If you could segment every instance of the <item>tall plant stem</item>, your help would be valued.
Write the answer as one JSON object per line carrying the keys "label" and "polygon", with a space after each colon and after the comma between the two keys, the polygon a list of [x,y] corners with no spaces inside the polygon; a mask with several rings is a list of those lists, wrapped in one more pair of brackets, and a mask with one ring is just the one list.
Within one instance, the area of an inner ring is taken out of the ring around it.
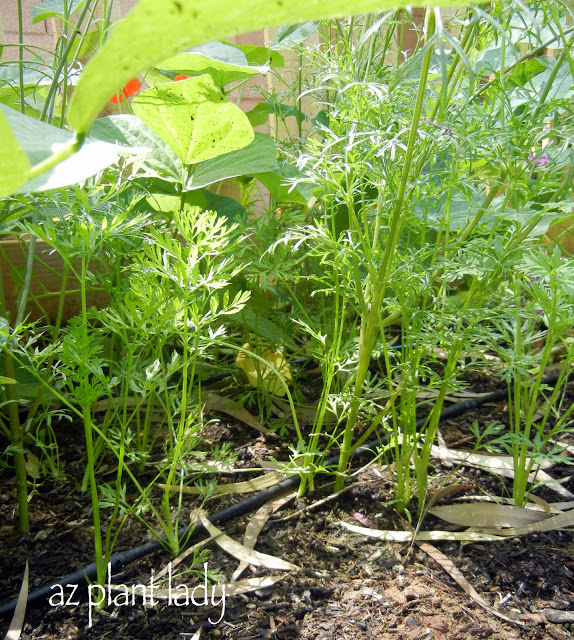
{"label": "tall plant stem", "polygon": [[[529,51],[521,56],[505,68],[504,72],[506,76],[515,68],[525,61],[534,58],[550,46],[557,40],[554,37],[537,47]],[[475,100],[479,97],[499,80],[499,77],[495,76],[479,88],[475,93],[471,95],[468,101],[469,103]],[[571,34],[574,29],[572,27],[563,32],[563,35]]]}
{"label": "tall plant stem", "polygon": [[21,114],[25,114],[24,76],[24,62],[23,58],[24,52],[23,16],[23,11],[22,0],[18,0],[18,36],[19,40],[18,49],[19,77],[20,105]]}
{"label": "tall plant stem", "polygon": [[[8,403],[8,415],[10,427],[10,442],[17,449],[13,456],[16,481],[19,522],[20,531],[25,532],[29,530],[28,500],[27,489],[27,477],[23,446],[23,429],[20,423],[18,408],[18,396],[15,384],[10,384],[5,386]],[[14,326],[19,326],[24,316],[30,288],[35,254],[36,238],[32,235],[29,243],[25,277]],[[14,379],[15,375],[14,361],[7,342],[4,358],[4,370],[7,377]],[[3,288],[0,277],[0,315],[5,318],[6,314]],[[35,224],[37,217],[37,212],[35,209],[33,221]],[[21,20],[21,15],[19,15],[19,27]],[[22,64],[19,69],[22,73]]]}
{"label": "tall plant stem", "polygon": [[[335,493],[343,488],[344,478],[352,448],[353,429],[358,415],[363,388],[378,330],[378,321],[379,309],[389,279],[392,263],[391,259],[395,252],[402,225],[403,204],[407,187],[424,99],[432,52],[430,46],[424,56],[420,75],[417,95],[399,189],[389,228],[389,237],[374,286],[373,294],[368,315],[362,317],[359,341],[359,359],[352,400],[346,423],[339,460],[337,477],[335,483]],[[434,35],[435,21],[432,11],[429,17],[429,36]]]}
{"label": "tall plant stem", "polygon": [[[19,418],[17,398],[16,385],[12,384],[6,384],[5,386],[8,403],[8,414],[10,429],[10,439],[11,443],[16,449],[13,454],[17,496],[19,528],[21,532],[29,531],[28,499],[27,488],[27,478],[23,445],[22,431]],[[6,376],[13,379],[15,378],[15,371],[14,362],[8,346],[5,347],[3,363]]]}
{"label": "tall plant stem", "polygon": [[[58,303],[57,313],[51,337],[52,344],[55,344],[58,338],[63,317],[64,305],[66,299],[67,283],[69,267],[65,265],[61,278],[61,282]],[[33,420],[37,412],[49,381],[51,368],[55,359],[55,353],[50,355],[46,364],[44,379],[45,384],[40,386],[33,403],[29,411],[27,418],[27,428],[30,428]]]}
{"label": "tall plant stem", "polygon": [[[95,474],[95,461],[93,437],[94,428],[92,423],[91,410],[90,406],[84,402],[81,407],[84,426],[87,457],[87,465],[89,480],[91,497],[94,529],[94,542],[95,560],[97,571],[97,578],[98,584],[103,585],[105,582],[105,570],[103,554],[102,537],[97,484]],[[89,258],[85,255],[82,256],[80,285],[81,289],[81,309],[82,325],[84,333],[84,338],[87,343],[87,314],[86,291],[87,266],[89,262]]]}
{"label": "tall plant stem", "polygon": [[[6,396],[8,403],[8,417],[10,428],[10,442],[16,449],[13,455],[13,461],[15,474],[18,506],[19,530],[26,533],[29,529],[27,485],[27,478],[23,446],[22,432],[18,409],[16,384],[5,384]],[[15,371],[14,360],[10,348],[10,343],[8,339],[3,348],[3,358],[4,376],[15,380]],[[0,317],[5,318],[7,314],[6,310],[3,281],[0,273]]]}
{"label": "tall plant stem", "polygon": [[[86,1],[77,21],[74,29],[70,35],[65,48],[62,53],[57,66],[45,101],[39,119],[45,121],[58,89],[60,75],[65,65],[67,64],[70,53],[74,45],[74,39],[76,35],[80,33],[80,27],[91,5],[90,1]],[[92,7],[92,16],[94,9]]]}

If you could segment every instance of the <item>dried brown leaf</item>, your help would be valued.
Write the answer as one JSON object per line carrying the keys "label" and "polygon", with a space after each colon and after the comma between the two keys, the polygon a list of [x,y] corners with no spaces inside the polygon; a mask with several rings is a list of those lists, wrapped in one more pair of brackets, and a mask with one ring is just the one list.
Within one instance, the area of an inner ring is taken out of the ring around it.
{"label": "dried brown leaf", "polygon": [[416,544],[442,567],[473,600],[488,612],[503,620],[520,626],[524,626],[523,622],[508,617],[495,610],[474,588],[466,579],[460,571],[452,562],[449,558],[429,543],[423,542],[417,542]]}
{"label": "dried brown leaf", "polygon": [[[504,539],[494,534],[488,534],[471,531],[458,532],[438,531],[418,531],[416,534],[416,541],[452,541],[475,542],[492,542]],[[414,531],[379,530],[355,525],[341,521],[338,524],[346,529],[358,534],[381,539],[391,542],[412,542]]]}
{"label": "dried brown leaf", "polygon": [[[545,532],[567,528],[574,526],[574,508],[559,514],[548,517],[545,513],[545,519],[521,527],[505,529],[501,529],[497,531],[498,535],[505,536],[515,536],[533,533]],[[485,530],[486,526],[480,529]],[[493,531],[487,531],[490,533]]]}
{"label": "dried brown leaf", "polygon": [[[259,491],[274,485],[284,480],[286,476],[274,471],[255,478],[250,480],[227,484],[215,485],[212,490],[212,494],[228,494],[232,493],[239,494]],[[182,493],[194,495],[199,495],[205,493],[199,487],[183,487],[181,489]],[[176,492],[180,491],[179,485],[170,487],[171,491]],[[166,484],[157,483],[157,487],[161,489],[166,489]]]}
{"label": "dried brown leaf", "polygon": [[462,526],[479,528],[510,527],[519,527],[548,518],[548,514],[538,510],[517,507],[509,505],[478,503],[470,503],[446,505],[430,508],[429,513],[449,522]]}
{"label": "dried brown leaf", "polygon": [[200,514],[200,518],[207,531],[213,536],[217,536],[216,543],[225,551],[239,560],[258,566],[263,566],[267,568],[281,570],[298,570],[299,567],[282,559],[250,549],[225,534],[211,523],[204,514]]}
{"label": "dried brown leaf", "polygon": [[205,403],[206,410],[224,413],[241,421],[250,426],[264,435],[271,435],[270,431],[264,427],[245,409],[236,405],[233,401],[229,399],[208,391],[202,394],[202,398]]}
{"label": "dried brown leaf", "polygon": [[9,629],[4,640],[19,640],[24,624],[28,594],[29,570],[28,562],[26,562],[22,583],[12,620],[11,621]]}
{"label": "dried brown leaf", "polygon": [[[297,492],[293,492],[277,498],[263,505],[251,518],[246,528],[244,536],[243,545],[249,549],[254,549],[259,534],[268,520],[269,516],[295,497]],[[246,561],[242,560],[235,571],[231,579],[232,583],[236,582],[243,572],[250,564]]]}
{"label": "dried brown leaf", "polygon": [[[267,576],[247,579],[233,583],[217,584],[208,587],[208,596],[215,598],[221,598],[248,592],[269,587],[273,585],[283,578],[283,576]],[[170,589],[154,587],[153,597],[162,600],[168,600],[170,597]],[[205,587],[200,585],[189,588],[194,590],[194,598],[197,600],[206,596]],[[112,591],[120,591],[124,589],[126,585],[109,585]],[[178,590],[175,585],[172,589],[171,597],[176,597],[173,592]]]}

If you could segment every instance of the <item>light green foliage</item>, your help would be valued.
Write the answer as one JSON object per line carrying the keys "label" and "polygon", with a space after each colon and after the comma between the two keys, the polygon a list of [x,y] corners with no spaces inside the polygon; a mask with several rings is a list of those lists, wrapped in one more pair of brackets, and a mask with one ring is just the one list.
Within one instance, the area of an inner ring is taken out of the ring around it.
{"label": "light green foliage", "polygon": [[158,174],[176,181],[180,181],[183,174],[183,163],[160,136],[151,129],[137,116],[126,114],[110,116],[96,120],[91,129],[91,135],[97,139],[130,147],[141,148],[141,153],[145,155],[142,164],[146,171],[152,175]]}
{"label": "light green foliage", "polygon": [[[8,144],[2,146],[0,154],[6,155],[6,161],[12,168],[12,180],[21,180],[22,176],[29,177],[30,168],[40,164],[68,146],[74,141],[74,136],[63,130],[0,105],[0,112],[3,118],[10,126],[3,137]],[[12,189],[12,191],[24,192],[39,191],[58,188],[77,183],[103,170],[118,160],[120,148],[114,145],[94,140],[88,139],[75,155],[42,173],[36,177]],[[129,154],[131,149],[123,147],[121,151]],[[11,134],[10,129],[16,134]]]}
{"label": "light green foliage", "polygon": [[[561,13],[548,14],[549,4],[541,2],[529,9],[517,4],[495,3],[486,14],[476,8],[457,17],[464,26],[458,41],[453,38],[456,26],[444,22],[438,10],[430,15],[426,44],[405,60],[390,49],[397,14],[332,23],[338,38],[300,52],[311,73],[299,81],[298,91],[326,111],[313,136],[292,142],[290,150],[303,174],[289,181],[297,186],[306,179],[321,204],[314,212],[313,223],[287,229],[276,250],[286,244],[299,252],[279,272],[286,288],[299,290],[303,279],[313,285],[313,308],[300,304],[298,321],[307,333],[314,356],[323,368],[323,394],[303,462],[309,483],[324,449],[334,441],[343,444],[336,487],[341,489],[349,453],[377,429],[388,434],[389,443],[384,453],[395,463],[397,504],[404,511],[415,493],[422,509],[426,493],[429,457],[445,395],[460,386],[459,371],[470,363],[462,355],[483,350],[493,335],[493,319],[508,312],[507,278],[511,278],[517,257],[554,221],[571,212],[572,145],[567,141],[574,124],[568,92],[572,84],[572,29]],[[421,385],[437,390],[429,416],[420,421],[418,393]],[[373,422],[358,441],[353,434],[359,422],[368,417]],[[563,52],[552,59],[537,55],[553,43]],[[347,424],[328,418],[334,406],[343,407]],[[569,327],[553,318],[557,338]],[[524,446],[524,422],[518,422],[519,436]],[[374,403],[369,396],[383,394],[384,401]],[[265,97],[281,104],[281,93]],[[487,83],[476,76],[494,74]],[[308,272],[301,268],[308,260],[312,261]],[[374,374],[377,359],[381,370]]]}
{"label": "light green foliage", "polygon": [[[305,443],[292,400],[302,392],[281,378],[290,403],[296,463],[303,470],[301,491],[313,488],[313,478],[335,447],[341,450],[335,489],[342,488],[351,454],[364,440],[378,434],[388,439],[381,451],[394,465],[397,508],[408,512],[415,494],[421,509],[427,493],[430,452],[447,392],[462,388],[461,369],[478,365],[474,355],[490,345],[498,354],[513,395],[512,431],[504,441],[516,459],[515,501],[521,504],[529,488],[524,479],[548,450],[549,438],[566,428],[568,410],[552,417],[570,373],[573,290],[572,262],[533,247],[552,221],[572,214],[573,117],[571,107],[574,29],[552,2],[493,2],[486,13],[476,6],[449,22],[435,8],[427,13],[425,39],[405,57],[400,37],[409,12],[396,11],[331,22],[317,34],[318,45],[299,45],[318,28],[316,22],[281,28],[268,49],[215,42],[181,53],[204,40],[270,25],[387,6],[386,0],[284,2],[200,3],[189,0],[140,0],[82,74],[69,117],[79,136],[1,108],[0,129],[5,146],[0,152],[0,193],[60,187],[82,179],[83,186],[6,200],[0,219],[35,216],[17,228],[45,241],[62,256],[66,271],[79,279],[82,314],[53,337],[52,362],[23,339],[26,329],[5,327],[2,339],[34,374],[35,387],[57,381],[56,396],[84,421],[88,462],[84,487],[91,489],[100,579],[113,542],[111,525],[102,541],[98,506],[113,508],[112,525],[122,513],[152,514],[175,554],[180,507],[174,519],[170,490],[180,488],[197,458],[203,423],[196,383],[213,372],[234,367],[230,356],[247,343],[258,353],[283,350],[287,359],[311,356],[321,368],[323,383],[315,415],[304,414],[309,436]],[[18,73],[8,73],[0,98],[30,109],[40,105],[45,122],[66,119],[65,89],[74,81],[71,64],[56,61],[46,80],[28,69],[20,92]],[[247,116],[226,98],[239,86],[260,72],[276,73],[283,59],[276,51],[292,48],[300,58],[302,73],[291,87],[292,104],[284,93],[268,91],[263,102]],[[166,484],[159,509],[149,497],[154,481],[143,487],[125,461],[134,458],[141,472],[159,437],[164,438],[165,455],[158,469]],[[139,72],[146,72],[147,88],[125,106],[136,114],[116,115],[92,122],[110,96]],[[252,130],[271,116],[280,123],[297,121],[297,132],[280,141]],[[103,502],[96,471],[107,450],[118,460],[116,484],[105,488]],[[546,389],[540,377],[560,348],[567,352],[556,390]],[[226,178],[240,178],[241,203],[204,188]],[[259,217],[247,216],[257,182],[270,190],[269,210]],[[88,309],[89,286],[105,288],[111,296],[109,307],[99,311]],[[549,395],[548,412],[535,418],[539,394]],[[421,386],[434,400],[421,420]],[[257,395],[261,416],[269,412],[270,397]],[[106,171],[122,150],[136,155]],[[110,405],[104,417],[93,409],[106,396]],[[44,433],[40,444],[52,453],[52,434]],[[225,338],[229,322],[242,333]],[[62,4],[53,0],[42,11],[57,11]],[[552,44],[558,51],[553,59],[542,54]],[[94,267],[95,258],[104,258],[105,270]],[[152,417],[160,412],[164,423],[155,426]],[[76,3],[73,18],[88,5]],[[318,116],[305,112],[312,100]],[[193,77],[174,83],[177,73]],[[3,369],[4,378],[21,379]]]}
{"label": "light green foliage", "polygon": [[38,22],[55,17],[63,17],[66,12],[66,4],[68,16],[72,15],[75,12],[84,4],[86,0],[43,0],[41,3],[33,7],[32,12],[32,21],[35,25]]}
{"label": "light green foliage", "polygon": [[30,163],[17,138],[14,134],[9,120],[4,113],[3,107],[0,111],[0,136],[2,140],[2,145],[0,149],[0,197],[8,195],[14,192],[26,181],[30,168]]}
{"label": "light green foliage", "polygon": [[[493,322],[500,335],[490,335],[491,347],[501,359],[503,377],[512,393],[512,399],[509,403],[510,430],[496,439],[514,459],[513,496],[516,506],[522,506],[535,485],[536,474],[542,461],[547,460],[557,461],[562,449],[559,445],[550,446],[551,439],[568,430],[567,424],[574,409],[574,405],[565,404],[564,390],[569,377],[574,355],[574,342],[570,334],[573,326],[572,309],[574,305],[574,260],[564,258],[557,247],[551,254],[540,248],[516,256],[507,266],[510,285],[507,290],[512,297],[501,308]],[[546,369],[558,352],[562,350],[561,365],[552,386],[544,383]],[[546,403],[540,404],[540,397],[546,398]]]}
{"label": "light green foliage", "polygon": [[269,135],[255,132],[252,142],[241,149],[227,153],[203,162],[191,176],[186,185],[188,189],[195,189],[206,186],[224,179],[239,176],[257,174],[264,171],[274,171],[277,167],[275,143]]}
{"label": "light green foliage", "polygon": [[206,74],[210,75],[216,85],[222,90],[229,84],[238,81],[251,78],[267,71],[268,66],[252,67],[247,64],[247,58],[240,50],[236,50],[237,56],[243,58],[244,64],[232,64],[197,53],[182,53],[161,62],[156,68],[165,71],[170,71],[176,74],[187,75],[191,77]]}
{"label": "light green foliage", "polygon": [[163,139],[185,164],[192,164],[245,147],[253,138],[253,130],[247,118],[237,106],[229,102],[215,85],[209,76],[205,75],[177,82],[159,85],[143,92],[134,99],[132,106],[137,116]]}
{"label": "light green foliage", "polygon": [[[288,2],[281,0],[252,0],[241,2],[226,0],[217,0],[199,3],[194,0],[141,0],[124,20],[116,26],[106,45],[90,63],[83,74],[71,103],[69,117],[72,128],[81,133],[87,133],[92,122],[110,97],[135,75],[186,49],[210,40],[216,40],[266,27],[302,23],[306,21],[397,6],[396,0],[355,0],[351,5],[345,0],[296,0]],[[459,4],[450,0],[442,0],[437,3],[447,7]],[[404,6],[409,3],[401,1],[399,5]]]}

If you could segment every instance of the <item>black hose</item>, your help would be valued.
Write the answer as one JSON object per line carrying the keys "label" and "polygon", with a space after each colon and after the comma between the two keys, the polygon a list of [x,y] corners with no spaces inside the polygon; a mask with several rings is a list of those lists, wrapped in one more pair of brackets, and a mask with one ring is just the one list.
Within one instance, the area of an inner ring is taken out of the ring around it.
{"label": "black hose", "polygon": [[[296,475],[285,480],[222,510],[208,518],[215,525],[222,524],[236,517],[241,516],[254,510],[285,492],[296,487],[300,477]],[[27,600],[28,606],[44,601],[54,594],[54,588],[83,584],[96,579],[96,562],[91,564],[65,577],[48,584],[29,594]],[[165,539],[150,542],[130,550],[113,554],[110,558],[112,573],[115,573],[129,563],[164,548]],[[441,411],[440,420],[460,415],[485,403],[507,398],[508,390],[504,389],[458,403]],[[188,541],[195,537],[206,533],[205,528],[200,521],[178,530],[179,539]],[[365,443],[354,452],[354,456],[365,454],[384,443],[385,437]],[[0,617],[12,614],[16,606],[17,598],[0,605]],[[558,379],[558,375],[543,379],[544,384],[554,384]],[[338,456],[334,456],[325,461],[325,466],[337,464]],[[427,419],[417,420],[417,427],[423,426]]]}
{"label": "black hose", "polygon": [[[266,489],[209,517],[210,521],[215,525],[224,523],[234,518],[250,512],[288,490],[296,487],[300,477],[296,475]],[[35,604],[47,599],[55,593],[54,589],[58,587],[69,587],[95,580],[97,576],[96,569],[96,563],[94,562],[65,577],[50,583],[29,594],[27,600],[27,606]],[[111,564],[112,574],[131,562],[164,548],[164,539],[152,541],[127,551],[115,553],[108,559]],[[200,521],[178,530],[178,536],[180,540],[187,540],[208,532]],[[0,605],[0,618],[12,613],[18,600],[14,599]]]}

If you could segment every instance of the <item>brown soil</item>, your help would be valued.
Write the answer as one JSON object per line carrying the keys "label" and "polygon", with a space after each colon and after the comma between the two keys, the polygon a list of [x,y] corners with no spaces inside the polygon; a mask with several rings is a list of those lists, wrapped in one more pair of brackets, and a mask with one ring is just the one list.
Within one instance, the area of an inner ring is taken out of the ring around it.
{"label": "brown soil", "polygon": [[[302,569],[283,573],[283,579],[272,587],[225,599],[225,612],[218,597],[215,606],[203,606],[203,599],[182,607],[165,602],[145,607],[140,598],[126,606],[110,606],[92,613],[92,627],[89,623],[90,608],[84,594],[73,598],[80,603],[68,606],[39,605],[28,609],[22,639],[72,639],[115,638],[144,640],[193,638],[201,628],[200,638],[339,639],[447,639],[572,638],[574,629],[574,531],[566,530],[525,536],[487,544],[435,543],[436,547],[449,558],[481,596],[500,613],[517,620],[517,624],[505,622],[479,607],[434,560],[416,546],[384,542],[352,533],[337,524],[341,521],[384,529],[405,529],[393,506],[388,504],[392,494],[389,471],[373,467],[353,479],[343,493],[314,507],[317,502],[329,496],[329,485],[300,500],[293,500],[271,518],[257,540],[256,550],[293,562]],[[30,500],[31,531],[23,535],[15,531],[13,478],[8,470],[0,478],[0,601],[17,596],[26,560],[30,567],[30,592],[93,561],[90,496],[79,491],[78,481],[83,471],[82,428],[64,426],[60,438],[68,476],[55,484],[44,480]],[[237,439],[239,460],[247,464],[270,455],[286,458],[287,450],[276,437],[265,440],[239,423],[225,425],[225,438]],[[171,559],[163,552],[143,558],[113,576],[114,584],[150,583],[151,570],[160,571]],[[504,405],[486,408],[441,425],[447,443],[465,449],[469,422],[478,417],[486,422],[497,418]],[[477,470],[462,468],[453,473],[466,484],[477,486],[468,493],[504,494],[509,484]],[[135,518],[125,525],[114,551],[132,548],[152,538]],[[219,569],[226,583],[239,563],[211,543],[208,570]],[[249,515],[221,527],[234,539],[242,540]],[[436,463],[431,468],[431,486],[437,487],[453,470]],[[239,499],[229,496],[207,503],[210,514]],[[428,516],[422,529],[456,529]],[[172,582],[195,587],[203,578],[189,574]],[[251,568],[242,578],[280,573],[266,569]],[[553,503],[562,499],[547,487],[537,493]],[[192,513],[198,502],[186,497],[183,513]],[[569,475],[567,466],[551,471],[557,478]],[[562,485],[574,493],[574,479]],[[8,629],[8,618],[0,628]]]}

